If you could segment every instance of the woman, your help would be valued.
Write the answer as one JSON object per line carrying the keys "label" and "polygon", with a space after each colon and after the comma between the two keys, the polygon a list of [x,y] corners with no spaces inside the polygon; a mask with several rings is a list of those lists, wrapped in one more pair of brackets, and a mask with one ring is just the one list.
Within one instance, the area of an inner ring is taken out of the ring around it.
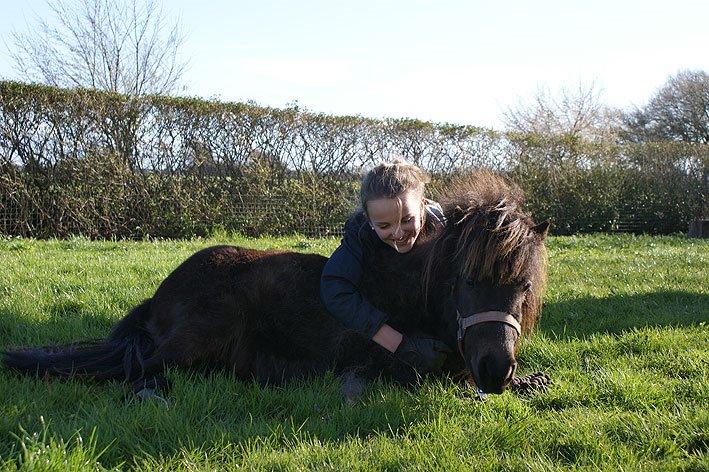
{"label": "woman", "polygon": [[365,252],[378,245],[388,246],[388,250],[405,253],[411,250],[419,237],[435,231],[446,223],[440,205],[424,197],[425,184],[431,181],[426,173],[416,166],[398,159],[392,162],[378,165],[363,177],[360,190],[361,209],[352,215],[345,225],[344,238],[327,263],[323,271],[321,281],[321,296],[328,310],[345,324],[388,350],[423,374],[440,368],[450,350],[441,342],[434,339],[409,337],[395,330],[386,323],[388,315],[370,304],[362,295],[359,288],[364,269]]}

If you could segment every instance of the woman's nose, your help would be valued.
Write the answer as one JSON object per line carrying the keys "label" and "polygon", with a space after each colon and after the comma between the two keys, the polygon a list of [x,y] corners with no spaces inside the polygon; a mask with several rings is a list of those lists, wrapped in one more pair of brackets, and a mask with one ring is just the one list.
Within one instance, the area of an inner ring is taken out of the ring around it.
{"label": "woman's nose", "polygon": [[398,225],[394,228],[393,232],[393,236],[395,239],[400,237],[403,236],[403,230],[401,226],[402,225]]}

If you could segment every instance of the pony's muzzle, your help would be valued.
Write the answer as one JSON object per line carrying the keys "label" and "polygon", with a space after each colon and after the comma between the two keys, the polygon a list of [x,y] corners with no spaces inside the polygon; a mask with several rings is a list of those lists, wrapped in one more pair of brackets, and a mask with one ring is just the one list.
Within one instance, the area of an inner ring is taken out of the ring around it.
{"label": "pony's muzzle", "polygon": [[507,386],[513,379],[517,368],[517,363],[512,359],[490,355],[486,355],[478,362],[476,381],[480,389],[486,393],[502,393]]}
{"label": "pony's muzzle", "polygon": [[479,389],[486,393],[502,393],[514,377],[517,366],[515,355],[515,350],[518,334],[514,328],[506,323],[484,322],[470,327],[465,334],[464,345],[465,350],[464,355],[468,367],[475,383]]}

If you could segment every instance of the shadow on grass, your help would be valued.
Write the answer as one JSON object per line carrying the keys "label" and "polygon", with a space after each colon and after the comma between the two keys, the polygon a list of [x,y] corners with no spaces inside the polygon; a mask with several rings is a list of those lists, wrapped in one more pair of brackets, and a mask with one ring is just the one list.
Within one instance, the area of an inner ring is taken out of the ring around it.
{"label": "shadow on grass", "polygon": [[0,308],[0,349],[5,349],[9,347],[60,344],[74,341],[101,338],[107,335],[117,321],[106,314],[89,311],[76,302],[68,301],[62,301],[51,305],[47,310],[48,320],[36,321],[6,308]]}
{"label": "shadow on grass", "polygon": [[618,295],[601,298],[588,297],[553,303],[545,303],[540,326],[541,331],[554,337],[565,338],[583,337],[595,333],[618,333],[635,328],[650,327],[680,327],[697,325],[701,323],[709,324],[709,295],[678,291],[661,291],[649,293],[632,295]]}

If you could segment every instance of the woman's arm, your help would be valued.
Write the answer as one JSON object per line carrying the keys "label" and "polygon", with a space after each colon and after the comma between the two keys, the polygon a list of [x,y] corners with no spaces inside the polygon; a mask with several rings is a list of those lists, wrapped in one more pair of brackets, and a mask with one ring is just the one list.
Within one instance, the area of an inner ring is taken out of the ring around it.
{"label": "woman's arm", "polygon": [[321,279],[321,298],[330,312],[347,326],[360,332],[395,355],[406,364],[423,373],[439,369],[450,351],[447,346],[438,340],[405,336],[385,323],[387,315],[370,304],[360,293],[359,286],[362,276],[361,247],[351,244],[346,235],[341,244],[326,264]]}
{"label": "woman's arm", "polygon": [[342,321],[346,326],[359,332],[391,351],[395,351],[401,341],[401,334],[384,323],[389,316],[372,305],[362,296],[359,286],[362,276],[362,251],[356,241],[346,235],[342,243],[336,250],[326,264],[321,277],[320,291],[322,299],[326,307],[331,314]]}

